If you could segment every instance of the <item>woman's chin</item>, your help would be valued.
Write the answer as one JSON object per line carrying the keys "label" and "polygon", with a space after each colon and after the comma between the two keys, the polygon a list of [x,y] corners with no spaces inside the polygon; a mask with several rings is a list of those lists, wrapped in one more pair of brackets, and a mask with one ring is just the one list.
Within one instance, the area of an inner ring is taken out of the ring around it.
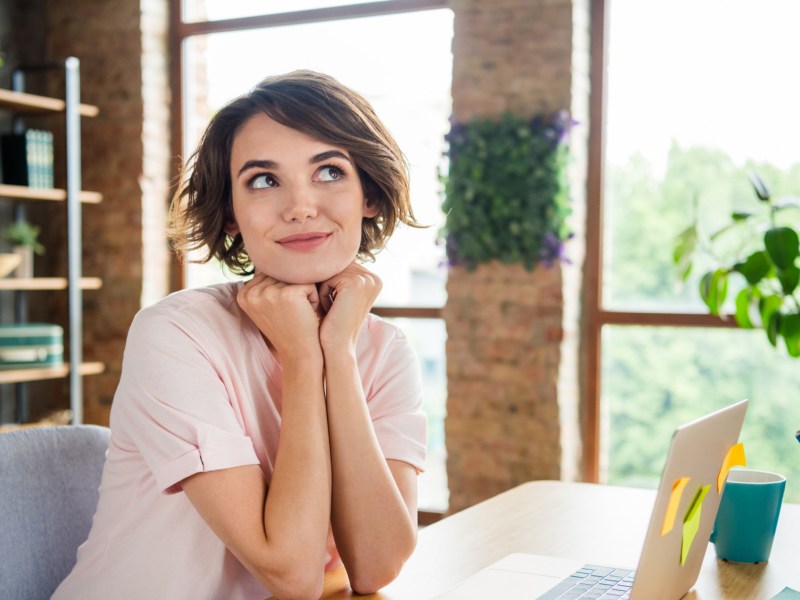
{"label": "woman's chin", "polygon": [[300,285],[321,283],[328,280],[344,270],[349,263],[341,266],[333,265],[319,266],[311,269],[297,270],[287,270],[275,269],[260,271],[268,276],[284,283]]}

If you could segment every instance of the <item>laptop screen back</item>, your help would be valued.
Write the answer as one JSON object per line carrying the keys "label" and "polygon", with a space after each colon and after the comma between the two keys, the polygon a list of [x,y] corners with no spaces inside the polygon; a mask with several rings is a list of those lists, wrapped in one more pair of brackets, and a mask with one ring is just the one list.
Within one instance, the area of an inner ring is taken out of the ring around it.
{"label": "laptop screen back", "polygon": [[737,444],[748,404],[747,399],[681,426],[674,432],[638,567],[631,597],[635,600],[673,600],[685,594],[697,581],[721,498],[721,490],[718,483],[724,483],[726,472],[723,467],[729,452]]}

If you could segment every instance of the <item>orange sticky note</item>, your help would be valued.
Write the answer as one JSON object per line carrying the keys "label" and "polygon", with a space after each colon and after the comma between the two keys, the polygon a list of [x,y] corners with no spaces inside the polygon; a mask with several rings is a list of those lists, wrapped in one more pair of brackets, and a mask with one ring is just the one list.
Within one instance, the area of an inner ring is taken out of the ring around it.
{"label": "orange sticky note", "polygon": [[681,549],[680,564],[684,565],[690,549],[700,526],[702,503],[711,486],[711,484],[698,488],[698,489],[692,502],[684,518]]}
{"label": "orange sticky note", "polygon": [[730,448],[725,457],[717,478],[717,490],[720,494],[727,478],[729,470],[734,466],[746,466],[746,460],[743,443],[738,443]]}
{"label": "orange sticky note", "polygon": [[663,536],[667,533],[672,530],[679,506],[683,491],[691,477],[683,477],[676,480],[673,485],[661,530],[660,535]]}

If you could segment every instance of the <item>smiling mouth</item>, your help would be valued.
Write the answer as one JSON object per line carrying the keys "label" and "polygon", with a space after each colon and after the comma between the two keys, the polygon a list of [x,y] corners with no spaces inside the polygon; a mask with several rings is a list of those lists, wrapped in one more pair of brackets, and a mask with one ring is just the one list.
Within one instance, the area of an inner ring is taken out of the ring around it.
{"label": "smiling mouth", "polygon": [[332,234],[324,232],[308,232],[285,237],[276,241],[283,247],[294,250],[311,250],[323,244],[329,239]]}

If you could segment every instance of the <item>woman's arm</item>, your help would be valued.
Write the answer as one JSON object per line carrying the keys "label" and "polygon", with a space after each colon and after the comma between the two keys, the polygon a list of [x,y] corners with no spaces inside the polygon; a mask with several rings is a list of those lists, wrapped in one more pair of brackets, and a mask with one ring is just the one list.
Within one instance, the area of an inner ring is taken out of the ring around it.
{"label": "woman's arm", "polygon": [[406,462],[385,460],[372,427],[354,357],[335,354],[326,356],[327,397],[332,469],[332,497],[331,516],[335,541],[353,588],[358,593],[371,593],[386,585],[395,578],[416,545],[416,470]]}
{"label": "woman's arm", "polygon": [[183,482],[183,489],[202,517],[243,565],[279,598],[318,598],[322,591],[327,537],[330,516],[331,472],[327,417],[323,387],[323,359],[317,336],[316,289],[312,286],[313,292],[300,286],[286,286],[257,275],[239,296],[239,303],[277,350],[283,372],[283,385],[280,440],[268,495],[266,485],[259,466],[248,466],[196,474]]}
{"label": "woman's arm", "polygon": [[332,470],[332,495],[331,516],[334,535],[338,549],[354,590],[360,593],[371,593],[392,581],[414,549],[416,542],[416,470],[406,462],[385,460],[374,432],[359,374],[355,350],[358,333],[380,289],[378,278],[358,265],[352,265],[321,287],[320,293],[324,299],[329,291],[335,292],[334,300],[322,323],[320,337],[325,363],[326,394]]}

